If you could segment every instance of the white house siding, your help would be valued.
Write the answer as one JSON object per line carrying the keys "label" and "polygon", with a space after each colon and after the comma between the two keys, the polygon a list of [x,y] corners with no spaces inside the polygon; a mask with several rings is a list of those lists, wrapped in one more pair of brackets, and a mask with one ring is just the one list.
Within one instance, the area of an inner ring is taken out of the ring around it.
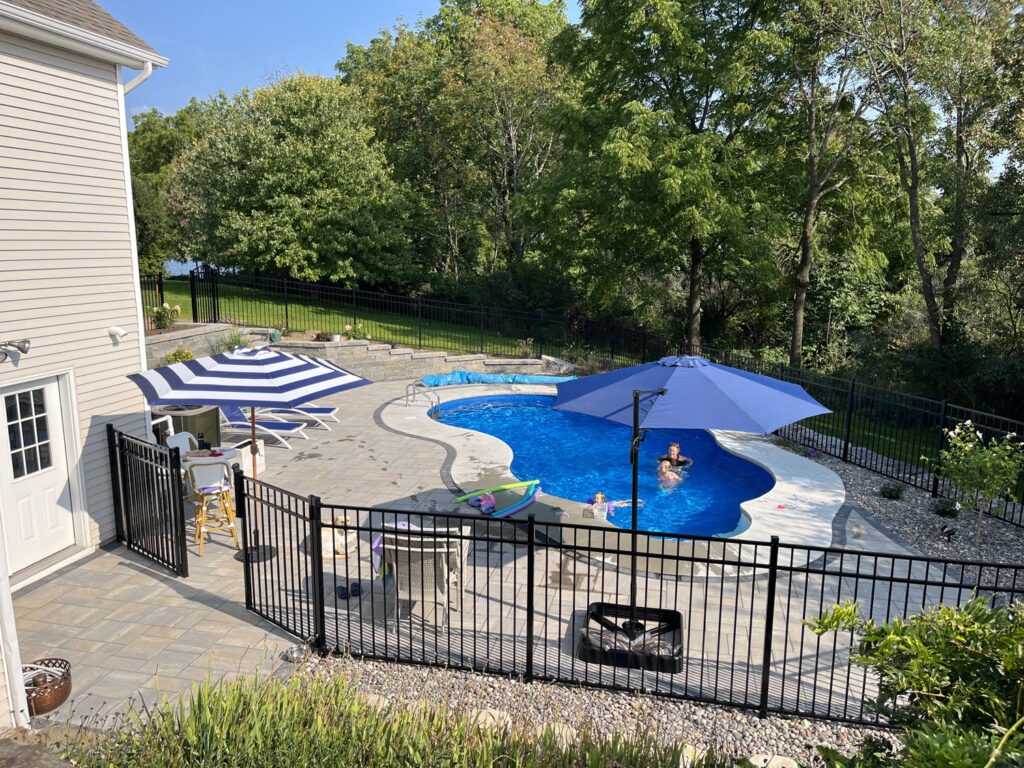
{"label": "white house siding", "polygon": [[[0,31],[0,340],[28,338],[33,346],[16,364],[0,362],[0,384],[72,369],[80,437],[80,453],[68,468],[84,477],[85,503],[93,546],[115,536],[105,431],[108,421],[125,431],[144,436],[146,427],[140,391],[124,377],[141,367],[135,268],[133,262],[117,67]],[[117,325],[130,333],[115,343],[105,329]]]}

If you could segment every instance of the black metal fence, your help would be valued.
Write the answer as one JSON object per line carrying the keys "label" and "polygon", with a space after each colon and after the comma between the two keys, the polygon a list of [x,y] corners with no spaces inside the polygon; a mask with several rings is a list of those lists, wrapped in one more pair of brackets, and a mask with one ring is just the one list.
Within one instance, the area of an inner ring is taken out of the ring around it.
{"label": "black metal fence", "polygon": [[855,640],[849,632],[818,636],[803,623],[849,598],[858,602],[863,616],[882,622],[917,614],[941,605],[959,606],[976,594],[1000,605],[1024,599],[1024,565],[998,565],[766,542],[696,538],[686,541],[658,539],[657,555],[641,551],[637,604],[649,609],[680,612],[682,624],[672,633],[648,642],[642,649],[658,661],[645,668],[615,667],[581,660],[580,642],[615,643],[591,619],[594,604],[622,604],[629,594],[629,532],[596,527],[330,505],[237,474],[235,480],[245,548],[245,606],[309,643],[313,649],[375,659],[414,663],[692,699],[771,712],[864,723],[882,722],[866,703],[876,692],[876,679],[849,659]]}
{"label": "black metal fence", "polygon": [[[834,412],[780,430],[780,434],[812,450],[830,455],[939,496],[952,496],[957,492],[936,473],[944,431],[969,418],[986,436],[1024,434],[1024,423],[938,401],[714,348],[691,349],[675,340],[654,337],[641,329],[628,329],[583,318],[469,305],[278,279],[222,273],[207,267],[191,272],[189,281],[194,322],[220,322],[297,330],[315,330],[340,336],[422,348],[513,357],[537,357],[547,354],[568,359],[585,371],[644,363],[669,354],[700,354],[717,362],[799,384]],[[1008,501],[993,504],[988,513],[1024,527],[1024,505]],[[1014,495],[1024,498],[1024,474]]]}
{"label": "black metal fence", "polygon": [[140,288],[144,323],[146,329],[151,330],[155,328],[153,317],[154,310],[162,305],[165,301],[162,273],[140,275]]}
{"label": "black metal fence", "polygon": [[115,507],[117,538],[129,548],[182,577],[188,576],[185,524],[180,456],[177,448],[170,449],[121,432],[108,423],[107,428],[111,479]]}

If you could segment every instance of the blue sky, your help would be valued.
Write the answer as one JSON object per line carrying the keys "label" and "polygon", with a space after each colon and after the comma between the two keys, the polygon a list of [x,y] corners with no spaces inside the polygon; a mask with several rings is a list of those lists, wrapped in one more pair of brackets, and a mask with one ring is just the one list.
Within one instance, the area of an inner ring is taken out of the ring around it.
{"label": "blue sky", "polygon": [[437,0],[254,0],[176,0],[161,2],[150,0],[98,0],[103,7],[170,60],[169,68],[156,70],[150,80],[125,97],[130,114],[153,107],[170,113],[185,105],[192,96],[205,97],[220,90],[231,93],[244,86],[259,86],[274,74],[301,69],[309,73],[334,74],[334,63],[344,55],[346,41],[365,45],[381,28],[391,26],[399,16],[410,23],[433,14],[438,8]]}

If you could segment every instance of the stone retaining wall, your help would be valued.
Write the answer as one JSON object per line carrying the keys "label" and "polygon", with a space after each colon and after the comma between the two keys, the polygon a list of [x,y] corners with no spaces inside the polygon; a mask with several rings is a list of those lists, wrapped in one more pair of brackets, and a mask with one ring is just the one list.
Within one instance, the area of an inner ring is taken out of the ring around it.
{"label": "stone retaining wall", "polygon": [[[556,358],[545,356],[539,359],[489,358],[482,354],[452,354],[442,351],[415,350],[361,340],[341,342],[283,341],[270,344],[273,348],[330,360],[360,376],[374,381],[412,379],[431,374],[446,373],[456,370],[493,373],[537,375],[568,375],[573,371],[572,365]],[[228,333],[239,329],[251,341],[268,343],[270,330],[257,328],[241,328],[226,324],[210,324],[146,338],[147,367],[152,368],[167,364],[166,355],[181,347],[189,349],[196,358],[218,352]]]}
{"label": "stone retaining wall", "polygon": [[264,329],[240,328],[227,324],[208,324],[157,335],[146,335],[145,340],[147,369],[167,365],[167,355],[180,347],[190,350],[194,357],[201,357],[219,352],[224,339],[229,333],[239,330],[251,341],[259,341],[266,342],[269,338],[269,331]]}

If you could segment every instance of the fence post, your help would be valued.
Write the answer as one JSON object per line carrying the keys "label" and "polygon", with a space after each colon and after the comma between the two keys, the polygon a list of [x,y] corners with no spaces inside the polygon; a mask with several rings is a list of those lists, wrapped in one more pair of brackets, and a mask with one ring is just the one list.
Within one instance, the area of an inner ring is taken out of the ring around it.
{"label": "fence post", "polygon": [[177,446],[170,450],[170,459],[169,476],[174,506],[174,518],[176,545],[178,562],[175,570],[178,575],[186,579],[189,575],[187,541],[185,522],[184,497],[183,489],[180,450]]}
{"label": "fence post", "polygon": [[252,595],[252,590],[250,554],[248,539],[248,527],[246,523],[247,497],[244,472],[238,463],[232,464],[234,496],[234,503],[236,515],[236,520],[241,521],[241,542],[243,558],[243,574],[245,606],[247,610],[254,610]]}
{"label": "fence post", "polygon": [[311,640],[311,648],[319,652],[325,649],[325,618],[324,577],[321,534],[322,526],[322,502],[320,497],[311,494],[308,498],[310,529],[310,550],[311,596],[313,604],[313,636]]}
{"label": "fence post", "polygon": [[936,446],[935,457],[935,465],[932,470],[932,488],[931,495],[933,498],[939,496],[939,483],[940,479],[939,474],[941,452],[944,444],[945,436],[944,430],[946,422],[947,414],[948,401],[944,399],[942,400],[939,424],[939,432]]}
{"label": "fence post", "polygon": [[122,478],[121,473],[117,432],[112,423],[107,423],[108,446],[111,480],[115,514],[116,536],[118,541],[126,543],[126,529],[124,515]]}
{"label": "fence post", "polygon": [[484,306],[480,304],[478,308],[479,314],[479,324],[480,340],[479,353],[484,355]]}
{"label": "fence post", "polygon": [[198,302],[196,279],[196,269],[189,270],[190,291],[192,310],[192,320],[194,324],[199,322]]}
{"label": "fence post", "polygon": [[767,718],[768,711],[769,681],[773,633],[779,546],[779,536],[772,536],[770,545],[769,576],[767,594],[767,608],[764,629],[765,633],[763,651],[761,686],[758,713],[759,718]]}
{"label": "fence post", "polygon": [[534,671],[534,615],[535,543],[536,528],[535,515],[531,513],[528,517],[527,530],[527,538],[526,631],[526,653],[524,681],[532,682]]}
{"label": "fence post", "polygon": [[162,272],[158,272],[156,276],[156,282],[157,296],[158,304],[162,305],[165,301],[164,294],[163,277]]}
{"label": "fence post", "polygon": [[220,323],[219,300],[219,270],[213,269],[208,272],[211,287],[212,301],[212,318],[211,322]]}
{"label": "fence post", "polygon": [[418,348],[423,349],[422,338],[422,298],[417,295],[416,303],[417,301],[417,321],[418,343]]}
{"label": "fence post", "polygon": [[856,378],[851,378],[848,390],[848,400],[844,428],[844,441],[842,455],[842,459],[845,463],[849,461],[849,450],[851,437],[853,408],[855,387]]}
{"label": "fence post", "polygon": [[289,282],[288,278],[284,278],[283,283],[284,305],[284,328],[286,331],[290,328],[289,307]]}

